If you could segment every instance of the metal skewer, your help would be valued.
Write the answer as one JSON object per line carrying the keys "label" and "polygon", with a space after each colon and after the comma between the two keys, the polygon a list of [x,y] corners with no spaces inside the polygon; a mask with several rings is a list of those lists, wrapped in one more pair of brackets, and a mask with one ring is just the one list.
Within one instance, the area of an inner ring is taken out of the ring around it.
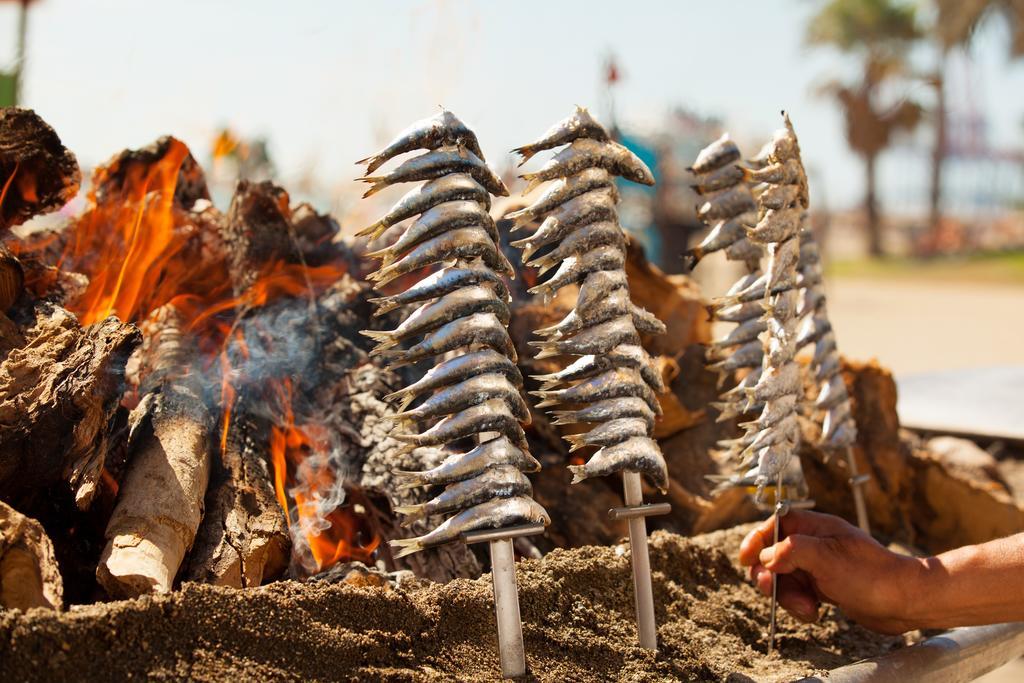
{"label": "metal skewer", "polygon": [[672,509],[668,503],[644,505],[640,473],[624,472],[623,477],[625,507],[609,509],[609,517],[614,520],[627,520],[629,534],[632,563],[635,604],[639,643],[644,649],[657,650],[657,633],[653,600],[653,592],[645,517],[666,514]]}
{"label": "metal skewer", "polygon": [[863,489],[862,486],[870,480],[870,475],[865,474],[861,475],[858,472],[856,461],[852,445],[848,445],[845,449],[850,475],[849,482],[852,490],[855,506],[858,524],[861,529],[870,535],[870,528]]}
{"label": "metal skewer", "polygon": [[[782,484],[782,475],[781,470],[777,477],[776,488],[775,521],[773,527],[773,546],[778,545],[780,538],[781,517],[789,510],[784,504],[782,498],[783,489]],[[770,609],[770,617],[768,651],[769,656],[773,653],[775,644],[777,609],[778,574],[772,571],[772,591]]]}
{"label": "metal skewer", "polygon": [[504,679],[526,675],[525,650],[518,596],[513,538],[543,533],[545,527],[541,524],[534,524],[470,532],[462,535],[463,541],[468,544],[489,542],[500,663]]}

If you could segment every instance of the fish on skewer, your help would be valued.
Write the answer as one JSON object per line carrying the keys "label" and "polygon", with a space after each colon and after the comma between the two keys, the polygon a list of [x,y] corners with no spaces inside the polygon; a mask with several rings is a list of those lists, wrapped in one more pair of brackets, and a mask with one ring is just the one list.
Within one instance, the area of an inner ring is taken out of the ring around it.
{"label": "fish on skewer", "polygon": [[[397,558],[461,538],[462,533],[527,523],[549,524],[550,519],[542,507],[530,498],[533,490],[525,474],[541,468],[530,453],[523,428],[532,418],[521,391],[523,382],[513,344],[508,333],[510,292],[505,280],[515,272],[502,251],[496,223],[490,215],[491,195],[509,195],[500,178],[485,164],[476,135],[450,112],[444,111],[401,132],[384,150],[359,162],[367,164],[367,197],[393,184],[426,181],[402,197],[386,215],[359,233],[375,240],[390,228],[411,219],[394,242],[366,254],[381,261],[379,269],[368,277],[380,291],[396,280],[434,266],[441,266],[402,291],[373,298],[377,316],[416,305],[395,328],[362,332],[378,344],[370,353],[394,369],[432,359],[440,360],[420,378],[384,397],[398,406],[391,418],[391,437],[404,445],[400,452],[441,448],[442,463],[422,472],[396,471],[402,489],[440,485],[448,487],[427,501],[396,507],[406,526],[446,514],[450,517],[421,537],[391,540]],[[425,149],[382,175],[369,175],[396,156]],[[462,453],[452,447],[468,437],[478,442]],[[602,178],[592,176],[589,189],[597,189]]]}

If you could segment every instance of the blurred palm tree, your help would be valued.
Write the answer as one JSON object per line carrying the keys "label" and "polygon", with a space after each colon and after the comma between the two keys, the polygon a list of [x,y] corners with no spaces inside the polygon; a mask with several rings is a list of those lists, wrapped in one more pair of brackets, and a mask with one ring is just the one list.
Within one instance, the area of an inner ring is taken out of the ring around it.
{"label": "blurred palm tree", "polygon": [[848,144],[864,161],[866,186],[864,203],[870,255],[879,256],[884,252],[876,187],[878,157],[890,144],[896,131],[913,129],[921,121],[923,108],[918,104],[902,97],[895,101],[885,97],[907,80],[910,71],[905,57],[911,45],[921,37],[913,6],[891,0],[829,0],[807,26],[806,41],[809,45],[833,47],[860,60],[860,76],[853,84],[831,80],[821,88],[822,92],[835,97],[843,110]]}
{"label": "blurred palm tree", "polygon": [[931,176],[929,225],[934,236],[940,230],[942,189],[941,185],[942,169],[948,150],[946,135],[946,101],[944,83],[944,75],[949,53],[954,47],[965,47],[971,42],[978,28],[991,15],[1003,15],[1011,31],[1010,56],[1015,58],[1024,56],[1024,0],[934,0],[937,12],[934,34],[940,49],[940,58],[937,70],[932,80],[936,91],[935,132],[936,137],[933,149]]}

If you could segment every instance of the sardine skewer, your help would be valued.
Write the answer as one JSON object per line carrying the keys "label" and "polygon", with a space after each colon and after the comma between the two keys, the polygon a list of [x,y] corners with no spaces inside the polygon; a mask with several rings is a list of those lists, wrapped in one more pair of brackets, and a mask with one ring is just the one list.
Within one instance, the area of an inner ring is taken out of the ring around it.
{"label": "sardine skewer", "polygon": [[[548,298],[564,286],[579,285],[575,308],[560,322],[534,332],[545,340],[530,344],[540,349],[535,358],[575,355],[579,360],[557,372],[541,376],[542,388],[530,393],[541,398],[538,408],[571,403],[577,409],[553,411],[555,425],[585,422],[593,425],[587,432],[565,436],[574,451],[583,448],[598,448],[583,465],[570,465],[574,483],[593,477],[622,473],[629,525],[639,642],[643,648],[657,649],[656,635],[645,519],[652,506],[643,506],[641,479],[642,475],[664,492],[668,486],[668,475],[661,449],[652,437],[655,414],[661,414],[656,392],[664,389],[664,383],[640,345],[640,334],[662,334],[666,328],[655,316],[632,303],[624,269],[626,241],[615,208],[619,196],[610,181],[612,174],[647,185],[654,183],[654,175],[634,154],[619,144],[585,110],[581,109],[549,130],[536,142],[517,149],[525,162],[537,152],[567,144],[536,172],[521,175],[529,182],[526,192],[547,180],[557,181],[535,203],[511,215],[514,220],[542,221],[538,230],[511,245],[523,249],[523,261],[543,274],[552,269],[555,273],[528,291]],[[534,256],[543,247],[551,247],[544,256]],[[742,179],[742,170],[732,174]]]}
{"label": "sardine skewer", "polygon": [[[400,278],[442,263],[442,268],[401,293],[375,298],[379,315],[414,302],[420,306],[395,329],[363,331],[363,335],[379,343],[369,354],[393,368],[455,352],[416,382],[387,396],[400,405],[391,417],[391,438],[402,443],[401,454],[423,447],[446,448],[464,438],[474,438],[478,445],[468,452],[452,455],[428,471],[395,473],[403,481],[402,490],[436,483],[447,488],[430,500],[412,505],[396,505],[395,511],[405,516],[404,527],[434,516],[452,513],[448,519],[419,537],[390,539],[395,559],[448,542],[490,540],[502,673],[509,678],[526,673],[511,537],[544,531],[551,518],[531,496],[533,490],[525,473],[539,470],[539,464],[529,453],[523,425],[530,423],[529,409],[521,393],[522,379],[509,333],[509,289],[500,276],[514,277],[514,271],[501,249],[497,228],[489,212],[491,195],[509,195],[500,178],[485,163],[475,134],[449,111],[412,125],[380,152],[361,161],[369,168],[361,181],[372,184],[365,197],[396,183],[428,181],[403,197],[389,213],[359,233],[377,239],[390,227],[419,215],[392,244],[365,254],[381,261],[381,267],[368,278],[378,290]],[[398,154],[426,149],[425,153],[408,159],[382,175],[369,175]],[[608,155],[603,165],[623,164],[623,155]],[[594,188],[602,181],[601,174],[591,173]]]}

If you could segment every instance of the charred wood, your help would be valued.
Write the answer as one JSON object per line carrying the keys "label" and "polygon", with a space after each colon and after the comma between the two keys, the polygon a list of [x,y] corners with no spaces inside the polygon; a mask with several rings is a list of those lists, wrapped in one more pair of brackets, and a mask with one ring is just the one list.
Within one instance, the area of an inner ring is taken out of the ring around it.
{"label": "charred wood", "polygon": [[8,325],[5,344],[9,348],[0,360],[0,498],[12,502],[32,490],[62,481],[70,488],[80,509],[88,508],[96,491],[105,460],[110,449],[109,428],[124,389],[124,369],[128,356],[140,340],[139,330],[112,317],[82,329],[73,315],[61,307],[50,304],[39,304],[26,314],[21,330],[10,339],[11,329]]}
{"label": "charred wood", "polygon": [[63,146],[55,131],[32,110],[19,108],[2,108],[0,112],[0,186],[3,192],[3,200],[0,204],[0,233],[37,215],[59,209],[77,194],[81,179],[80,171],[74,155]]}
{"label": "charred wood", "polygon": [[230,407],[230,426],[220,448],[214,448],[210,486],[206,496],[204,517],[189,557],[183,579],[239,588],[256,586],[280,577],[288,565],[291,543],[286,519],[274,492],[267,450],[269,427],[267,420],[250,413],[246,406],[257,398],[244,393]]}

